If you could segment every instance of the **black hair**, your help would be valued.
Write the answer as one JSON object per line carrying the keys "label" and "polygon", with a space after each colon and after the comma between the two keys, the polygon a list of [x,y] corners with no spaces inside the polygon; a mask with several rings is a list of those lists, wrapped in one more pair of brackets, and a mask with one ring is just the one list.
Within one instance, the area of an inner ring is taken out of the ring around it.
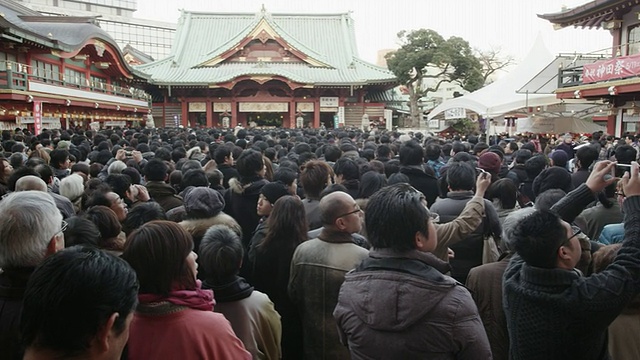
{"label": "black hair", "polygon": [[385,186],[386,186],[387,180],[385,175],[374,171],[370,171],[365,173],[364,173],[360,181],[357,198],[362,199],[366,199],[372,196],[376,192]]}
{"label": "black hair", "polygon": [[207,283],[214,285],[223,285],[229,283],[238,272],[244,255],[244,249],[239,236],[227,226],[223,225],[214,225],[209,228],[204,235],[199,246],[197,261],[203,277]]}
{"label": "black hair", "polygon": [[236,161],[236,168],[240,176],[241,180],[243,182],[245,178],[250,181],[256,177],[258,173],[262,170],[264,166],[264,162],[262,154],[260,152],[250,149],[242,151],[242,152]]}
{"label": "black hair", "polygon": [[180,183],[180,189],[183,190],[190,186],[199,187],[209,187],[210,183],[208,178],[204,170],[200,169],[192,169],[182,173],[182,177]]}
{"label": "black hair", "polygon": [[535,155],[528,159],[525,163],[525,171],[529,179],[532,180],[540,174],[544,170],[547,165],[547,161],[544,155]]}
{"label": "black hair", "polygon": [[145,176],[147,181],[164,181],[167,176],[169,168],[167,164],[163,160],[155,158],[148,161],[143,170]]}
{"label": "black hair", "polygon": [[70,247],[72,246],[81,245],[97,247],[101,236],[98,227],[91,220],[78,216],[74,216],[66,219],[68,225],[66,230],[64,232],[65,247]]}
{"label": "black hair", "polygon": [[142,203],[135,206],[128,212],[125,221],[124,219],[122,229],[127,235],[146,223],[156,220],[167,220],[165,212],[158,202],[150,201],[148,202]]}
{"label": "black hair", "polygon": [[105,183],[109,185],[114,193],[118,194],[121,199],[127,199],[126,191],[127,192],[129,191],[132,184],[131,178],[127,175],[121,174],[111,174],[106,177]]}
{"label": "black hair", "polygon": [[580,164],[580,168],[588,169],[592,164],[594,162],[598,159],[599,153],[597,149],[593,146],[586,146],[582,147],[576,151],[576,156]]}
{"label": "black hair", "polygon": [[342,157],[335,163],[333,168],[335,175],[342,175],[344,180],[358,180],[360,176],[359,166],[357,164],[352,158],[348,157]]}
{"label": "black hair", "polygon": [[427,145],[425,151],[427,160],[431,160],[434,161],[438,160],[442,153],[442,149],[441,148],[438,144],[432,143]]}
{"label": "black hair", "polygon": [[476,178],[476,170],[469,164],[465,162],[454,162],[449,164],[446,175],[446,179],[448,186],[452,191],[465,190],[473,190],[475,184]]}
{"label": "black hair", "polygon": [[291,186],[298,176],[297,172],[289,168],[285,167],[280,167],[274,172],[274,176],[273,180],[274,182],[279,181],[283,183],[288,186]]}
{"label": "black hair", "polygon": [[418,142],[414,140],[410,140],[402,145],[400,148],[399,155],[400,162],[403,166],[412,165],[422,165],[424,161],[424,151]]}
{"label": "black hair", "polygon": [[70,155],[68,151],[65,149],[56,149],[52,151],[51,151],[49,155],[50,157],[50,165],[57,169],[61,168],[60,167],[60,164],[62,164],[68,159]]}
{"label": "black hair", "polygon": [[538,210],[521,220],[516,226],[511,237],[511,242],[514,249],[528,265],[535,267],[548,269],[555,268],[557,263],[557,250],[567,236],[565,227],[562,225],[560,217],[552,211],[546,210]]}
{"label": "black hair", "polygon": [[522,150],[517,150],[514,154],[513,158],[514,158],[516,163],[519,164],[525,164],[527,160],[531,158],[533,153],[529,150],[525,149],[520,149]]}
{"label": "black hair", "polygon": [[502,209],[514,209],[516,205],[517,197],[517,189],[515,185],[511,179],[505,179],[500,179],[491,184],[487,191],[487,197],[492,200],[499,199]]}
{"label": "black hair", "polygon": [[379,249],[387,248],[397,251],[407,251],[415,249],[415,236],[418,231],[428,237],[428,211],[421,200],[425,198],[419,191],[407,184],[401,183],[383,188],[369,198],[365,220],[368,239],[372,247]]}
{"label": "black hair", "polygon": [[128,315],[135,310],[139,285],[134,271],[125,261],[107,253],[94,248],[77,246],[66,249],[48,257],[36,269],[30,277],[24,295],[21,317],[20,330],[23,343],[29,348],[50,350],[62,357],[75,357],[83,354],[91,347],[91,341],[114,313],[118,314],[113,327],[116,334],[122,333],[125,329]]}

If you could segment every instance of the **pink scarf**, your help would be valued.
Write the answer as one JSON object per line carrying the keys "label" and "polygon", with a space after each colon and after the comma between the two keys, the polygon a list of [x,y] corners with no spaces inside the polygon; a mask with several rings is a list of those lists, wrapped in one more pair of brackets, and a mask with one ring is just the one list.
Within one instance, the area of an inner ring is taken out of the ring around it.
{"label": "pink scarf", "polygon": [[166,301],[176,305],[185,306],[194,309],[208,311],[213,311],[213,309],[215,302],[212,290],[203,290],[201,287],[201,281],[197,279],[196,284],[197,285],[195,290],[179,290],[171,291],[168,296],[159,295],[157,294],[139,294],[138,297],[141,304]]}

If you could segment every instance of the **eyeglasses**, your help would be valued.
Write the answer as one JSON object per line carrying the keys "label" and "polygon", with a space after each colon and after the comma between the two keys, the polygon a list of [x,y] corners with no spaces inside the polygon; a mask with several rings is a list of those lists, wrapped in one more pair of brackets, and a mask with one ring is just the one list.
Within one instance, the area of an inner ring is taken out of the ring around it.
{"label": "eyeglasses", "polygon": [[68,223],[64,220],[62,220],[61,225],[61,226],[60,230],[55,233],[54,236],[55,236],[61,233],[65,233],[63,232],[66,231],[68,227]]}
{"label": "eyeglasses", "polygon": [[352,211],[338,216],[337,215],[336,219],[340,218],[357,213],[361,211],[362,211],[358,204],[355,205],[355,210]]}
{"label": "eyeglasses", "polygon": [[566,245],[570,243],[570,240],[579,235],[583,233],[582,230],[577,226],[573,225],[571,226],[573,234],[573,235],[569,237],[558,246],[558,248],[559,248]]}

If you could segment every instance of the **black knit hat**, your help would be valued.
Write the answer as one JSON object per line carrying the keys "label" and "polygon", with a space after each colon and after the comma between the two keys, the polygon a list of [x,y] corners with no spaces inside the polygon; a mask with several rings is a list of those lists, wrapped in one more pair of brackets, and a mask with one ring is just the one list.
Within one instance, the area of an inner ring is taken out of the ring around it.
{"label": "black knit hat", "polygon": [[279,181],[266,184],[262,187],[261,192],[265,197],[271,204],[275,204],[276,201],[283,196],[290,195],[289,191],[285,184]]}
{"label": "black knit hat", "polygon": [[536,197],[543,192],[550,189],[561,189],[567,193],[572,190],[571,174],[565,169],[557,166],[553,166],[542,171],[534,180],[532,187],[533,192]]}

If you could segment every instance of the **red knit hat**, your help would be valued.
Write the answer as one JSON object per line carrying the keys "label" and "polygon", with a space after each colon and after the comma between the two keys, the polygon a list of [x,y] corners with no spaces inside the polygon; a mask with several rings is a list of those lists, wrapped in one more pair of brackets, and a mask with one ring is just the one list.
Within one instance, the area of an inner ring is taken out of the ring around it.
{"label": "red knit hat", "polygon": [[492,152],[486,152],[479,157],[478,163],[478,167],[488,172],[495,174],[499,173],[501,166],[501,161],[500,156]]}

